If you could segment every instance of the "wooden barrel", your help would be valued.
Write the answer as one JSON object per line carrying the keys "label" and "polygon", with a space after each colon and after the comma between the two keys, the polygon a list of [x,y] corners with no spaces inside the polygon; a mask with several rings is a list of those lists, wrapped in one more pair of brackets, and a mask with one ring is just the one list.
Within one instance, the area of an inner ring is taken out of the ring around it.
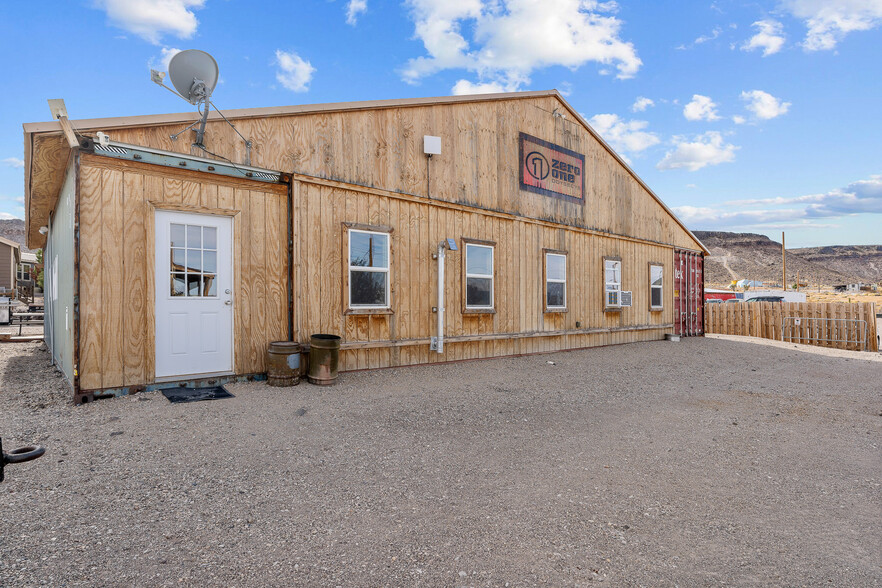
{"label": "wooden barrel", "polygon": [[310,383],[320,385],[331,385],[335,383],[338,375],[338,366],[341,338],[335,335],[325,334],[316,334],[311,336],[310,343],[310,349],[308,379]]}
{"label": "wooden barrel", "polygon": [[301,371],[301,346],[298,342],[286,341],[277,341],[269,344],[267,352],[267,383],[271,386],[285,387],[299,384]]}

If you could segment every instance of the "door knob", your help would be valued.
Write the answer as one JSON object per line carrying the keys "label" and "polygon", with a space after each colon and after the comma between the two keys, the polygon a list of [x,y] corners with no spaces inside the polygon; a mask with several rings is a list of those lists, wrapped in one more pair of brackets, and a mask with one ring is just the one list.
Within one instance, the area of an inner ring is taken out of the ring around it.
{"label": "door knob", "polygon": [[232,301],[230,300],[228,300],[223,303],[226,305],[232,305]]}

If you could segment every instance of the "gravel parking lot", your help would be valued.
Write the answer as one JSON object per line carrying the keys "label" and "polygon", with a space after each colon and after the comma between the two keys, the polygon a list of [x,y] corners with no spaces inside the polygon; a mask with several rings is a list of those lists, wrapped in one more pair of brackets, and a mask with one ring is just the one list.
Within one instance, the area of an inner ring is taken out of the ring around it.
{"label": "gravel parking lot", "polygon": [[0,345],[0,429],[6,449],[34,442],[47,446],[46,456],[32,463],[8,466],[0,492],[0,586],[585,586],[600,582],[615,586],[873,586],[882,584],[882,364],[855,353],[831,356],[802,352],[791,345],[771,346],[717,338],[696,338],[526,357],[344,374],[337,386],[277,389],[258,383],[228,386],[235,399],[171,405],[157,392],[72,407],[41,343]]}

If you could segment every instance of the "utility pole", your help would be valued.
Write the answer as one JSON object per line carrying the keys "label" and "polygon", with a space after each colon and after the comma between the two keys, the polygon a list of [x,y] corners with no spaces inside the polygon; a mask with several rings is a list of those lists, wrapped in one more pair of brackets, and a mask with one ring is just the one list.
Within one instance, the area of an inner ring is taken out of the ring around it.
{"label": "utility pole", "polygon": [[782,230],[782,253],[783,269],[782,274],[783,288],[785,292],[787,290],[786,277],[786,258],[785,239],[785,235]]}

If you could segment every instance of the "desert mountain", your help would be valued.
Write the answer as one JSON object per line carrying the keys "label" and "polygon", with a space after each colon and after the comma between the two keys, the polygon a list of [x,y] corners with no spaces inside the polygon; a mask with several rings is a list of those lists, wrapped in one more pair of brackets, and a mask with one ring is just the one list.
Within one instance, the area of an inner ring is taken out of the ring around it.
{"label": "desert mountain", "polygon": [[[780,284],[782,279],[782,263],[781,244],[764,235],[744,233],[693,231],[711,253],[705,264],[705,279],[707,284],[726,284],[735,279],[759,280],[769,284]],[[858,282],[877,282],[882,279],[882,246],[833,246],[829,247],[787,249],[787,284],[795,283],[798,271],[800,281],[812,285],[831,285]]]}
{"label": "desert mountain", "polygon": [[27,252],[32,250],[26,248],[25,243],[26,239],[25,234],[25,227],[23,219],[4,219],[0,221],[0,236],[7,239],[21,244],[21,250]]}

